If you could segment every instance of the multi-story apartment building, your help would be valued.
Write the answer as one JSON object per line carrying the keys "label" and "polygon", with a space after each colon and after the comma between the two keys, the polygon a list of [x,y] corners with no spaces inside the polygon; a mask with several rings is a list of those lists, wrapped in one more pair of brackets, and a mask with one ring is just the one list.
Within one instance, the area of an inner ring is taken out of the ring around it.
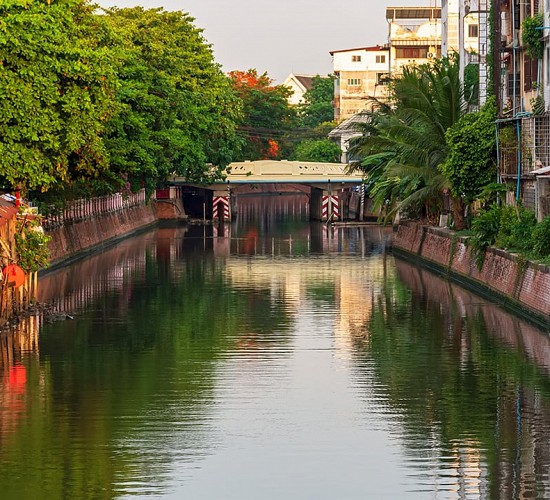
{"label": "multi-story apartment building", "polygon": [[481,105],[485,102],[487,95],[488,76],[487,57],[489,49],[489,25],[488,18],[490,11],[490,0],[442,0],[441,10],[442,20],[442,55],[447,56],[454,52],[459,56],[461,78],[464,82],[465,68],[471,65],[476,65],[478,78],[476,101]]}
{"label": "multi-story apartment building", "polygon": [[386,18],[389,24],[390,74],[399,73],[403,65],[422,64],[434,58],[441,56],[441,8],[435,7],[387,7],[386,12]]}
{"label": "multi-story apartment building", "polygon": [[330,51],[333,58],[333,71],[336,76],[335,83],[334,109],[335,120],[340,122],[372,106],[374,98],[383,100],[387,98],[387,93],[389,54],[388,46],[376,46]]}
{"label": "multi-story apartment building", "polygon": [[[539,13],[539,0],[500,0],[500,44],[502,73],[504,77],[500,83],[500,99],[502,112],[508,116],[513,116],[523,112],[530,112],[532,108],[532,99],[537,96],[543,83],[540,63],[538,59],[529,58],[522,43],[522,25],[525,20]],[[548,34],[541,30],[540,34],[541,38]]]}

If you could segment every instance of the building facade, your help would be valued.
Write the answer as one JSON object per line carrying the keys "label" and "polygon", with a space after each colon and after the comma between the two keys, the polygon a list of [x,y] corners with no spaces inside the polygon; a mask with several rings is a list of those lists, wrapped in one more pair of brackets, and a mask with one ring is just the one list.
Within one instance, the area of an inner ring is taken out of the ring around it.
{"label": "building facade", "polygon": [[376,46],[339,50],[329,52],[333,58],[333,69],[335,76],[334,115],[336,121],[341,122],[364,110],[369,109],[373,106],[373,98],[383,100],[387,99],[388,93],[387,89],[388,79],[389,50],[387,46]]}
{"label": "building facade", "polygon": [[389,46],[390,52],[389,69],[391,75],[398,74],[404,65],[419,65],[441,56],[441,35],[441,8],[433,7],[387,7],[386,16],[389,28]]}

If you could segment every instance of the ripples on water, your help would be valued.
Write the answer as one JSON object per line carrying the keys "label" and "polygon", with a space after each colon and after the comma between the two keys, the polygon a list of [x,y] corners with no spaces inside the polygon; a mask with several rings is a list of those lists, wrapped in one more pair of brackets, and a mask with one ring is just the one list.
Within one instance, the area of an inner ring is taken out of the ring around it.
{"label": "ripples on water", "polygon": [[549,340],[546,333],[461,289],[385,254],[385,231],[375,227],[330,230],[286,217],[255,225],[245,217],[232,228],[160,229],[124,242],[109,251],[43,277],[43,297],[76,319],[48,323],[33,317],[11,336],[3,336],[0,412],[0,489],[3,498],[105,498],[142,496],[203,499],[446,498],[549,498]]}

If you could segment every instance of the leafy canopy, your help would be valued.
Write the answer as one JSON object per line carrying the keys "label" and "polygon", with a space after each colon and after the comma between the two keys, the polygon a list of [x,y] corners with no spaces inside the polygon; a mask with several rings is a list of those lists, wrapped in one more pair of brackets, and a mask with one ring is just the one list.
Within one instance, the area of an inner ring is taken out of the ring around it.
{"label": "leafy canopy", "polygon": [[[161,181],[174,174],[181,175],[192,181],[206,181],[209,175],[219,177],[223,168],[232,160],[233,151],[238,147],[239,140],[236,134],[236,122],[240,115],[240,102],[231,88],[229,80],[214,61],[210,46],[204,40],[201,30],[193,26],[193,19],[183,12],[165,12],[160,8],[147,10],[138,7],[129,9],[112,9],[107,11],[107,21],[117,36],[121,63],[119,100],[122,111],[110,122],[106,143],[110,153],[112,175],[135,182],[142,180]],[[209,172],[209,162],[219,168],[217,172]]]}
{"label": "leafy canopy", "polygon": [[283,158],[288,152],[289,133],[295,122],[295,110],[289,105],[288,100],[292,90],[283,85],[273,85],[273,80],[265,73],[259,75],[256,69],[250,69],[246,71],[233,71],[229,73],[233,89],[243,104],[243,113],[239,129],[245,143],[240,153],[239,160],[254,160],[270,158]]}
{"label": "leafy canopy", "polygon": [[106,45],[104,19],[93,14],[92,7],[84,0],[58,0],[52,3],[38,1],[0,3],[0,182],[8,186],[20,185],[24,191],[36,189],[45,191],[57,185],[69,183],[81,177],[94,178],[108,169],[108,155],[102,137],[107,123],[117,109],[114,95],[117,87],[116,68],[112,50]]}
{"label": "leafy canopy", "polygon": [[334,121],[334,109],[333,105],[334,97],[334,76],[330,75],[323,77],[317,75],[313,78],[311,87],[304,95],[304,102],[298,106],[299,120],[301,127],[315,128],[323,123]]}
{"label": "leafy canopy", "polygon": [[496,104],[494,98],[490,98],[479,112],[466,114],[454,125],[447,130],[446,137],[449,153],[446,159],[440,166],[441,171],[449,181],[451,193],[454,197],[462,197],[468,205],[477,199],[485,185],[496,179],[496,143],[495,134]]}

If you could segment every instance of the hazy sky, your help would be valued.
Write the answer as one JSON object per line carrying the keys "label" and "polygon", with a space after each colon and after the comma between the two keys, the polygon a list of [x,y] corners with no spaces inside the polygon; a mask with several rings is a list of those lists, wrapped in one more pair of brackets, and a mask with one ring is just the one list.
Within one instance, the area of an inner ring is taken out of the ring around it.
{"label": "hazy sky", "polygon": [[163,7],[167,10],[180,10],[188,13],[195,18],[195,26],[204,29],[205,38],[213,45],[215,57],[225,70],[257,68],[260,73],[266,72],[280,84],[290,72],[306,74],[327,74],[331,72],[332,60],[329,51],[380,44],[387,42],[388,28],[385,18],[385,7],[390,6],[440,6],[442,2],[433,0],[342,0],[338,1],[318,0],[96,0],[100,5],[124,7],[139,5],[146,7]]}

